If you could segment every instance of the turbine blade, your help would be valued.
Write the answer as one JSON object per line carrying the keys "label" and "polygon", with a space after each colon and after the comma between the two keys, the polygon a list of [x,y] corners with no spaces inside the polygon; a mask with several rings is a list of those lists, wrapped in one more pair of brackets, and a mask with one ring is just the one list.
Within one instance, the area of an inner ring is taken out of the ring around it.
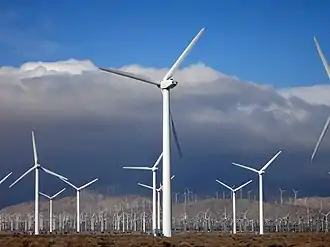
{"label": "turbine blade", "polygon": [[159,164],[163,156],[163,154],[162,152],[153,166],[152,169],[155,169]]}
{"label": "turbine blade", "polygon": [[312,162],[320,145],[329,127],[330,123],[330,116],[329,116],[325,124],[320,136],[319,137],[319,138],[314,149],[311,157],[311,160]]}
{"label": "turbine blade", "polygon": [[95,179],[87,183],[79,188],[77,189],[80,190],[81,190],[87,187],[97,181],[98,181],[98,178]]}
{"label": "turbine blade", "polygon": [[175,124],[172,116],[171,109],[170,110],[170,115],[171,125],[172,131],[174,138],[175,142],[180,158],[182,158],[182,152],[179,140],[175,126]]}
{"label": "turbine blade", "polygon": [[138,185],[149,189],[153,189],[154,188],[148,185],[146,185],[142,183],[138,183]]}
{"label": "turbine blade", "polygon": [[[160,186],[157,190],[156,188],[157,191],[162,191],[163,190],[163,186],[160,182]],[[175,178],[175,175],[172,175],[170,179],[171,179],[171,180]]]}
{"label": "turbine blade", "polygon": [[38,163],[38,158],[36,145],[34,131],[32,131],[32,138],[33,150],[34,160],[34,164],[37,165]]}
{"label": "turbine blade", "polygon": [[222,185],[228,189],[232,191],[234,190],[231,188],[231,187],[217,179],[216,178],[216,182]]}
{"label": "turbine blade", "polygon": [[105,72],[111,73],[114,74],[125,77],[141,81],[149,84],[156,85],[158,88],[160,85],[161,84],[154,81],[144,78],[138,75],[136,75],[132,73],[121,71],[116,69],[106,68],[108,69],[102,68],[98,68],[101,70]]}
{"label": "turbine blade", "polygon": [[146,167],[121,167],[124,169],[140,170],[152,170],[152,168]]}
{"label": "turbine blade", "polygon": [[32,167],[28,170],[15,181],[8,187],[11,188],[13,186],[17,183],[29,173],[35,169],[36,169],[34,166]]}
{"label": "turbine blade", "polygon": [[330,69],[326,59],[318,42],[315,36],[314,37],[314,41],[319,55],[322,61],[324,67],[329,78],[330,78]]}
{"label": "turbine blade", "polygon": [[41,169],[45,172],[51,175],[59,178],[65,180],[69,180],[67,178],[54,172],[47,169],[41,166],[40,165],[40,169]]}
{"label": "turbine blade", "polygon": [[51,199],[55,198],[56,197],[66,190],[66,188],[64,188],[51,197]]}
{"label": "turbine blade", "polygon": [[78,187],[77,187],[71,183],[67,180],[59,178],[61,179],[61,180],[69,185],[75,189],[78,190]]}
{"label": "turbine blade", "polygon": [[171,78],[173,75],[175,71],[180,66],[184,59],[188,54],[192,48],[198,40],[204,31],[204,29],[203,27],[190,43],[183,52],[180,56],[167,73],[164,77],[163,80],[167,80]]}
{"label": "turbine blade", "polygon": [[39,193],[39,194],[49,199],[51,199],[51,197],[44,193],[40,192]]}
{"label": "turbine blade", "polygon": [[249,180],[249,181],[234,189],[234,191],[237,191],[244,187],[252,182],[252,180]]}
{"label": "turbine blade", "polygon": [[259,173],[259,171],[253,168],[246,166],[236,163],[232,163],[233,165],[246,169],[254,172]]}
{"label": "turbine blade", "polygon": [[277,152],[264,166],[260,171],[262,171],[266,170],[273,161],[280,155],[282,151],[281,150]]}
{"label": "turbine blade", "polygon": [[0,182],[1,185],[12,173],[13,172],[11,172],[5,176]]}

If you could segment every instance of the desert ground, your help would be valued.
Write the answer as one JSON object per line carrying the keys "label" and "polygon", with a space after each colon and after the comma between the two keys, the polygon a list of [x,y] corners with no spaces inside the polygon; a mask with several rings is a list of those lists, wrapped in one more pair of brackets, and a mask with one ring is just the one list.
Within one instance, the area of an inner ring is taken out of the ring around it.
{"label": "desert ground", "polygon": [[28,235],[0,235],[0,246],[7,247],[83,247],[105,247],[109,246],[121,247],[148,246],[152,247],[163,246],[174,247],[178,246],[183,247],[197,246],[202,247],[226,247],[245,246],[266,247],[307,246],[311,247],[316,246],[330,246],[330,234],[318,233],[311,233],[301,234],[297,233],[287,234],[267,234],[262,236],[256,235],[239,234],[235,235],[207,234],[192,233],[190,234],[178,234],[169,239],[161,237],[153,237],[149,235],[127,234],[94,234],[87,235],[67,234],[30,236]]}

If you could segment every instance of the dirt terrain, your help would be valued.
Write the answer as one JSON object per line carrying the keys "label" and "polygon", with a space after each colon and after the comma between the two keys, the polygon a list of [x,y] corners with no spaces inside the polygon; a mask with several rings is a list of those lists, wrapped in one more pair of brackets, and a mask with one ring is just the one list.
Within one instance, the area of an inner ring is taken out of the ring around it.
{"label": "dirt terrain", "polygon": [[78,235],[41,235],[37,236],[21,235],[0,235],[0,246],[3,247],[75,247],[101,247],[114,246],[121,247],[148,246],[152,247],[163,246],[173,247],[177,246],[184,247],[196,246],[203,247],[220,247],[250,246],[261,247],[302,246],[307,247],[320,246],[330,246],[330,234],[320,233],[311,233],[305,234],[294,233],[290,234],[273,234],[261,236],[255,235],[227,235],[205,234],[180,234],[168,239],[160,237],[155,238],[151,236],[127,234],[128,235],[118,234]]}

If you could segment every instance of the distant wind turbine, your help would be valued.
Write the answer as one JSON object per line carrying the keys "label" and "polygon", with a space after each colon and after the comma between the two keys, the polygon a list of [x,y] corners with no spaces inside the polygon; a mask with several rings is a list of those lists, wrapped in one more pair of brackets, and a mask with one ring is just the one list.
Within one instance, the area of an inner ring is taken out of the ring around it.
{"label": "distant wind turbine", "polygon": [[52,208],[53,209],[52,205],[53,199],[54,199],[63,192],[64,192],[66,188],[64,188],[52,196],[48,196],[47,194],[40,192],[38,193],[49,199],[49,218],[50,216],[49,225],[50,233],[52,233],[53,227],[53,212]]}
{"label": "distant wind turbine", "polygon": [[222,185],[228,189],[232,192],[232,196],[233,210],[233,230],[232,228],[233,234],[236,234],[236,192],[252,182],[252,180],[249,180],[249,181],[234,189],[226,184],[218,180],[215,181]]}
{"label": "distant wind turbine", "polygon": [[9,186],[10,189],[13,186],[17,183],[28,174],[34,170],[35,172],[35,223],[35,227],[34,234],[37,235],[39,234],[39,168],[43,171],[64,181],[68,179],[67,178],[49,170],[45,168],[38,163],[38,158],[36,144],[35,140],[34,131],[32,131],[32,141],[33,149],[34,161],[34,165]]}
{"label": "distant wind turbine", "polygon": [[263,234],[264,232],[264,228],[263,209],[263,186],[262,177],[269,165],[280,155],[282,151],[278,151],[260,170],[257,170],[253,168],[236,163],[232,163],[233,165],[249,170],[258,174],[259,176],[259,218],[260,232],[258,233]]}
{"label": "distant wind turbine", "polygon": [[[311,160],[312,162],[320,145],[329,127],[330,121],[330,116],[329,116],[320,135],[318,140],[314,149],[311,158]],[[315,36],[314,37],[314,41],[319,55],[322,61],[324,67],[329,78],[330,80],[330,68],[326,59],[318,42]]]}
{"label": "distant wind turbine", "polygon": [[97,178],[93,180],[80,187],[77,187],[68,181],[62,179],[62,181],[66,183],[76,190],[76,200],[77,205],[76,212],[77,213],[76,220],[77,218],[76,227],[77,228],[76,230],[79,234],[80,230],[80,197],[80,191],[92,184],[98,180],[98,178]]}
{"label": "distant wind turbine", "polygon": [[[160,194],[163,189],[163,187],[161,183],[160,186],[158,189],[156,189],[157,193],[157,228],[159,232],[161,229],[161,218],[160,214],[161,210],[161,194]],[[153,187],[142,183],[138,183],[138,185],[149,189],[154,190],[154,188],[156,188],[156,186]],[[172,175],[170,179],[172,179],[171,180],[175,178],[175,175]]]}
{"label": "distant wind turbine", "polygon": [[156,173],[158,169],[158,166],[162,158],[163,154],[161,152],[161,154],[155,163],[152,167],[123,167],[123,169],[127,169],[142,170],[152,171],[153,181],[153,188],[152,186],[153,194],[153,205],[152,220],[153,234],[156,235],[156,220],[157,222],[156,215],[156,177]]}

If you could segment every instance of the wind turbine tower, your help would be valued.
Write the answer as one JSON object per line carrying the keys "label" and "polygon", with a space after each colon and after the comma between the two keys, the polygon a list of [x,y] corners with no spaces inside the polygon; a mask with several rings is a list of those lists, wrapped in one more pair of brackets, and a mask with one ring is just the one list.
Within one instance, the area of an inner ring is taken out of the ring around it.
{"label": "wind turbine tower", "polygon": [[37,235],[39,234],[39,169],[51,175],[61,179],[62,180],[66,182],[67,178],[49,170],[40,165],[38,159],[36,144],[35,140],[34,131],[32,131],[32,141],[33,149],[34,161],[34,165],[28,170],[9,186],[10,189],[13,186],[17,183],[28,174],[34,170],[35,172],[35,219],[35,223],[34,228],[35,226],[34,234]]}
{"label": "wind turbine tower", "polygon": [[[157,193],[157,229],[160,233],[161,227],[161,219],[160,215],[161,209],[161,201],[160,194],[163,189],[163,187],[160,183],[160,186],[157,190],[156,186],[151,187],[151,186],[142,183],[138,183],[138,185],[149,189],[153,190],[155,189]],[[175,175],[172,175],[171,180],[175,178]]]}
{"label": "wind turbine tower", "polygon": [[53,227],[53,208],[52,204],[53,200],[54,199],[63,192],[64,192],[66,188],[64,188],[52,196],[48,196],[47,194],[40,192],[38,193],[49,199],[49,218],[50,216],[49,225],[49,229],[50,233],[52,233]]}
{"label": "wind turbine tower", "polygon": [[157,220],[156,203],[156,171],[157,173],[159,163],[163,156],[163,154],[161,153],[154,165],[151,167],[147,167],[129,166],[124,166],[123,169],[142,170],[148,171],[152,171],[152,228],[154,236],[156,236]]}
{"label": "wind turbine tower", "polygon": [[232,196],[233,210],[233,230],[232,228],[233,234],[236,234],[236,192],[252,182],[252,180],[249,180],[249,181],[234,189],[226,184],[218,180],[215,181],[222,185],[228,189],[232,192]]}
{"label": "wind turbine tower", "polygon": [[77,187],[68,181],[62,179],[62,181],[66,183],[76,190],[76,204],[77,202],[76,207],[77,205],[76,212],[76,230],[79,234],[80,230],[80,197],[80,191],[92,184],[98,180],[98,178],[97,178],[93,180],[80,187]]}
{"label": "wind turbine tower", "polygon": [[141,76],[126,72],[114,69],[104,68],[99,68],[103,71],[125,77],[141,81],[145,83],[150,84],[156,86],[161,90],[163,98],[163,167],[163,233],[165,237],[172,237],[172,217],[171,178],[171,166],[170,131],[170,127],[172,127],[172,131],[177,145],[180,153],[181,154],[180,148],[178,142],[170,108],[170,90],[174,89],[177,86],[178,82],[172,78],[174,74],[197,41],[200,37],[204,31],[204,27],[200,31],[191,42],[183,52],[160,82],[151,80]]}
{"label": "wind turbine tower", "polygon": [[263,209],[263,175],[270,164],[280,155],[282,151],[278,151],[260,170],[257,170],[253,168],[236,163],[232,163],[233,165],[249,170],[258,174],[259,178],[259,226],[260,224],[259,233],[262,235],[264,232],[264,228]]}

